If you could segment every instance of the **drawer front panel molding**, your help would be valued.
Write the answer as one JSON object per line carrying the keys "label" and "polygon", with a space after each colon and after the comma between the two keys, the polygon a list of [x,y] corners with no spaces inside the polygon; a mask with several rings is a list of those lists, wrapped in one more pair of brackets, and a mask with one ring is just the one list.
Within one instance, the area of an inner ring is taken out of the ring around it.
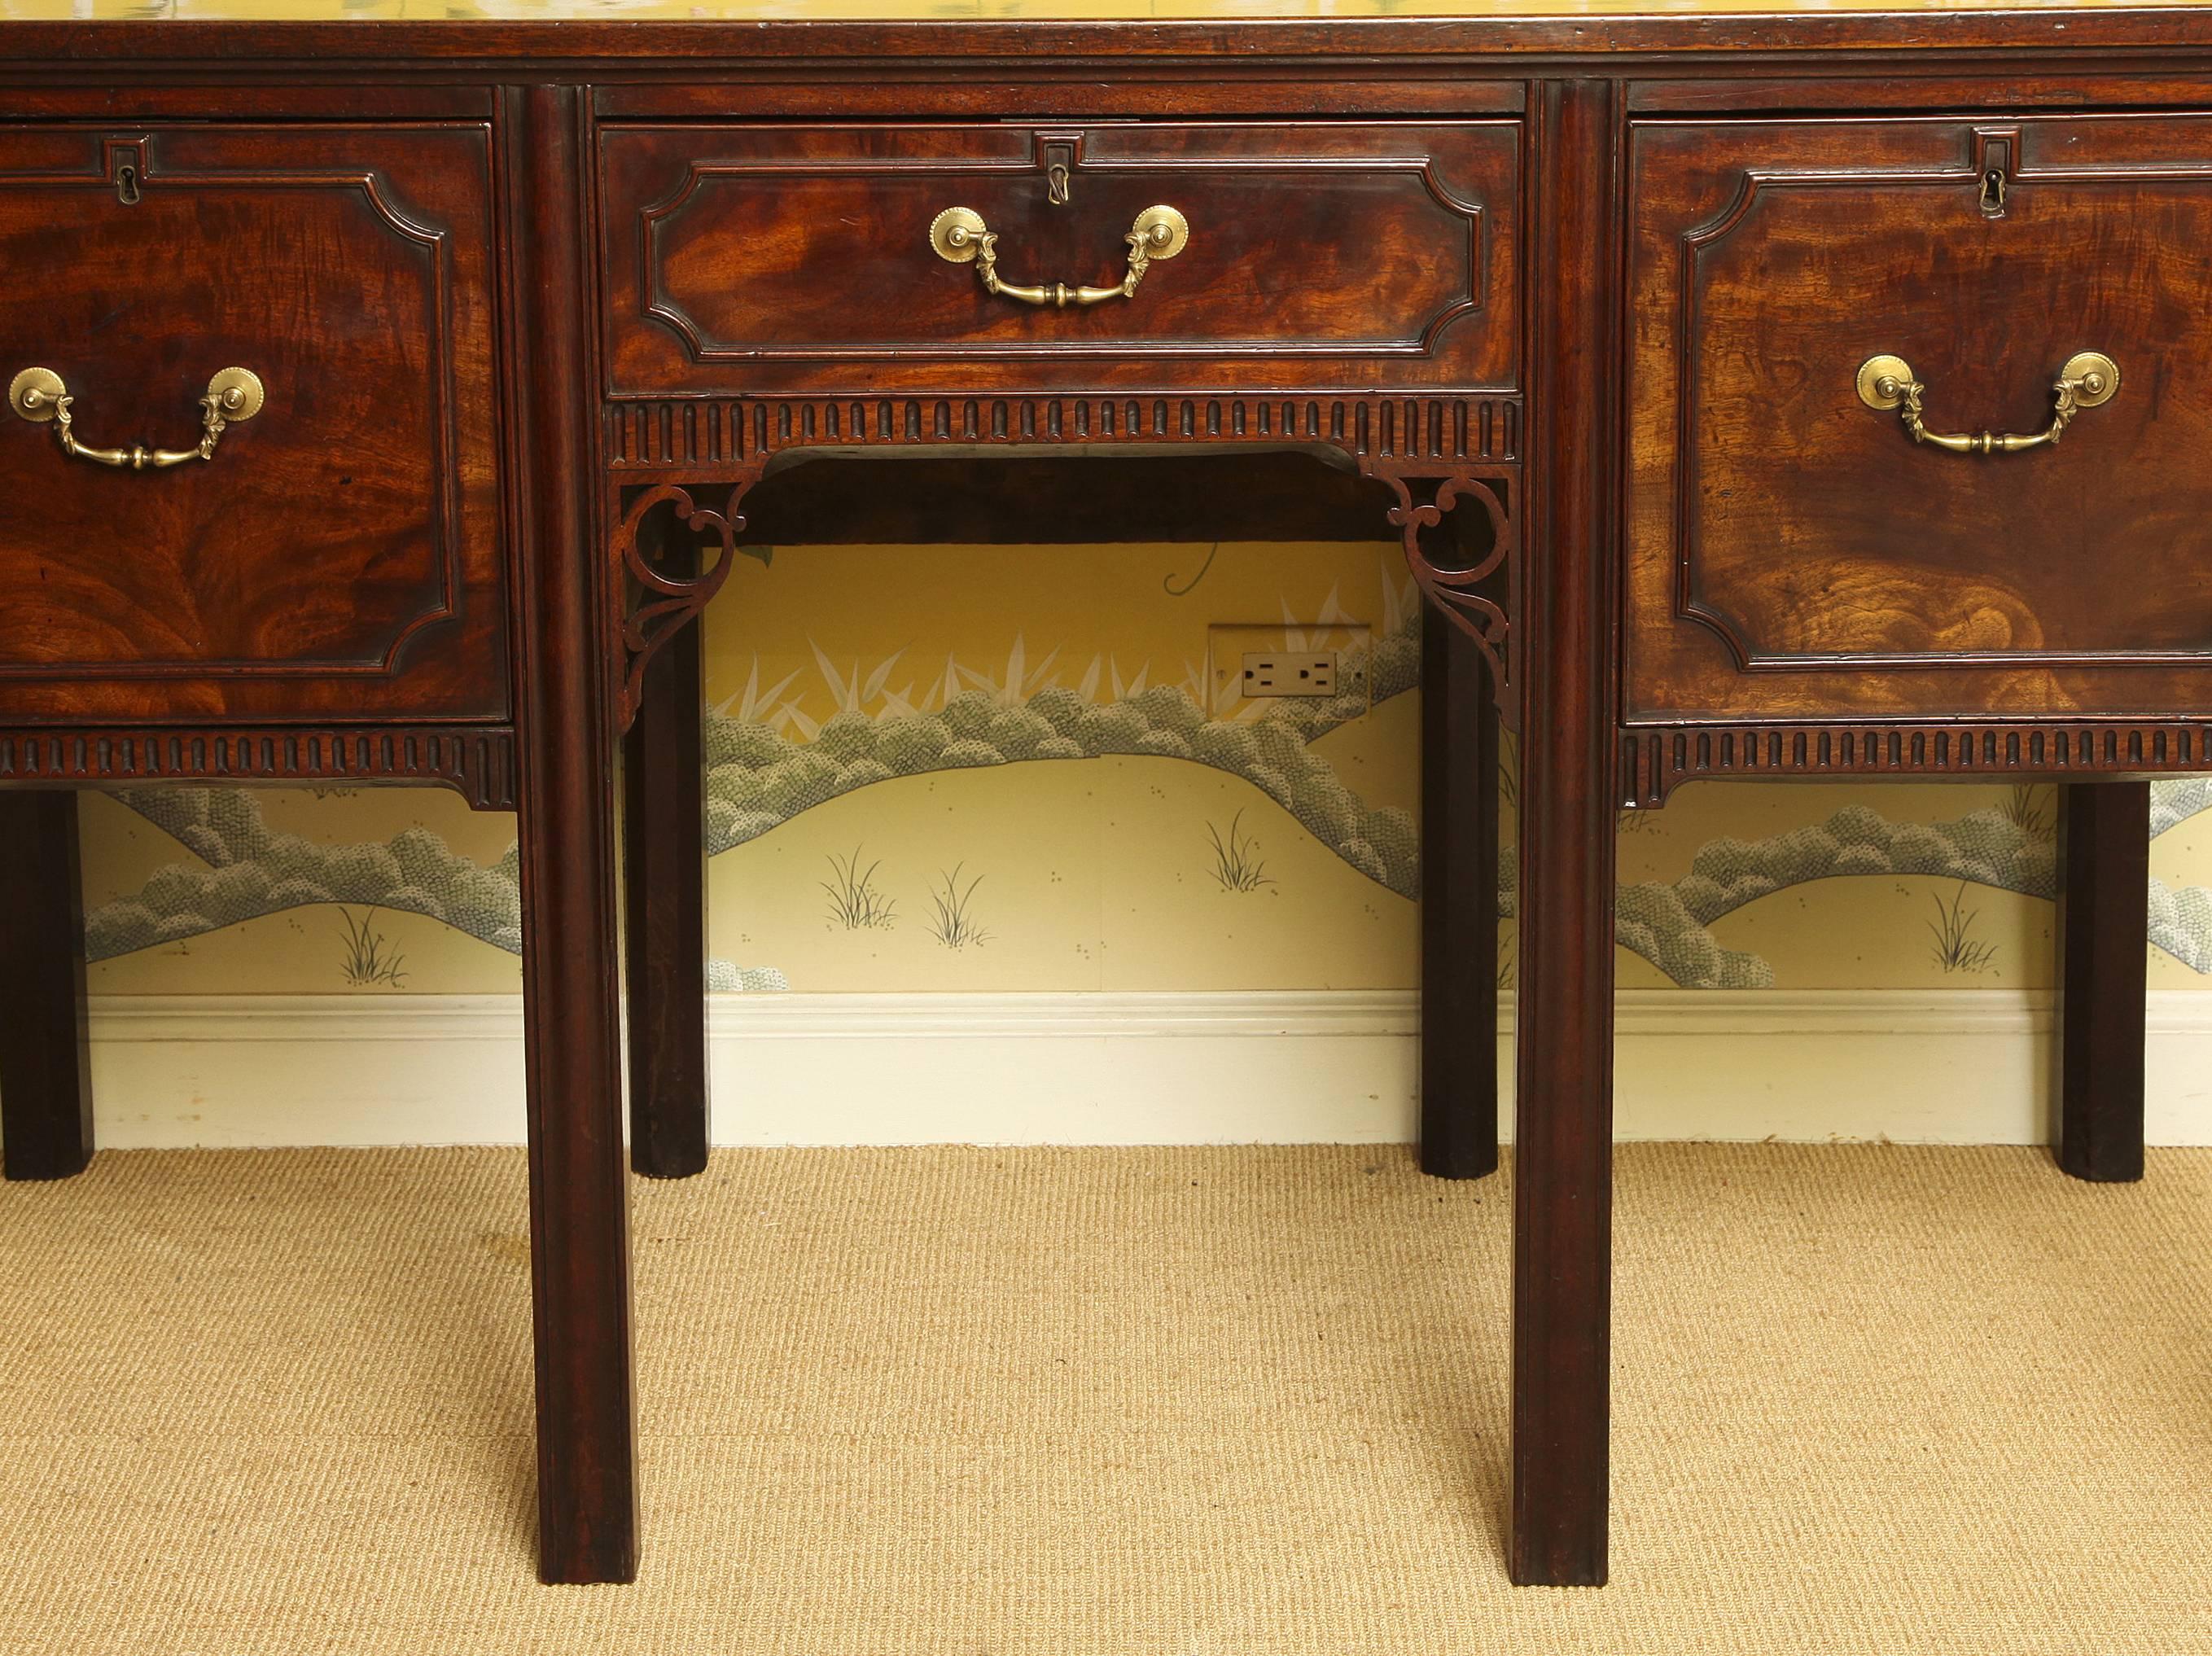
{"label": "drawer front panel molding", "polygon": [[0,256],[15,281],[0,320],[0,372],[20,393],[0,418],[0,496],[35,505],[0,527],[0,719],[504,717],[507,699],[494,414],[489,134],[482,124],[413,128],[0,129]]}
{"label": "drawer front panel molding", "polygon": [[1627,703],[1632,719],[1926,715],[2154,717],[2185,705],[2212,655],[2212,325],[2203,248],[2212,245],[2212,120],[2195,116],[1646,123],[1635,128]]}
{"label": "drawer front panel molding", "polygon": [[1516,199],[1520,164],[1520,124],[1496,119],[1447,123],[813,127],[611,127],[600,138],[610,289],[606,369],[618,394],[970,386],[982,364],[1004,390],[1219,383],[1229,362],[1239,385],[1515,387],[1517,370]]}

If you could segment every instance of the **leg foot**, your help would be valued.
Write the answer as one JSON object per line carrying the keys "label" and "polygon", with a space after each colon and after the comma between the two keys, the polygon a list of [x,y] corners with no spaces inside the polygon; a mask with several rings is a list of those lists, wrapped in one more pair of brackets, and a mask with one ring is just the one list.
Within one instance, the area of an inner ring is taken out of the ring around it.
{"label": "leg foot", "polygon": [[0,1006],[7,1009],[8,1028],[0,1039],[0,1161],[9,1179],[52,1179],[76,1174],[88,1166],[94,1148],[85,1005],[85,968],[76,795],[65,791],[0,791]]}
{"label": "leg foot", "polygon": [[2062,790],[2060,918],[2061,1100],[2057,1160],[2063,1171],[2084,1180],[2125,1183],[2143,1175],[2149,793],[2146,782],[2067,785]]}
{"label": "leg foot", "polygon": [[1510,1575],[1520,1585],[1601,1585],[1607,1578],[1609,1442],[1613,860],[1610,801],[1602,788],[1603,764],[1595,756],[1528,743],[1523,758],[1516,1118],[1513,1358],[1513,1490]]}

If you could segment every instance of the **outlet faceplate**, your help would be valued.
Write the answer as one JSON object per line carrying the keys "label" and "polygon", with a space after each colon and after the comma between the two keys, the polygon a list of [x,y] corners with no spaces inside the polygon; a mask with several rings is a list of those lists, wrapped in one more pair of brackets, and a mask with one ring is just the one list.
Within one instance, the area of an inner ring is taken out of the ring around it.
{"label": "outlet faceplate", "polygon": [[1358,717],[1367,710],[1371,694],[1369,680],[1372,629],[1354,624],[1297,627],[1277,624],[1218,624],[1208,629],[1207,680],[1211,702],[1208,715],[1219,720],[1256,716],[1268,706],[1287,699],[1329,703],[1334,717]]}
{"label": "outlet faceplate", "polygon": [[1266,696],[1332,697],[1337,693],[1338,661],[1336,651],[1248,651],[1243,654],[1240,693],[1249,698]]}

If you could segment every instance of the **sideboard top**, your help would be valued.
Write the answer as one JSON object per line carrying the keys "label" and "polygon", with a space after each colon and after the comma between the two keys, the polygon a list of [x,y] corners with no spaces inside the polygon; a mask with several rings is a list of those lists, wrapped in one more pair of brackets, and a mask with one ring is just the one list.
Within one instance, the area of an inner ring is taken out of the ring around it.
{"label": "sideboard top", "polygon": [[619,63],[671,71],[694,64],[761,59],[1145,58],[1262,54],[1282,58],[1416,54],[1504,60],[1624,53],[1959,52],[2212,52],[2212,1],[2146,6],[2131,0],[0,0],[0,60],[197,61],[231,58],[396,62],[417,58],[509,63]]}
{"label": "sideboard top", "polygon": [[2212,0],[2147,8],[2129,0],[0,0],[0,21],[416,22],[453,24],[835,21],[1207,21],[1426,18],[1455,20],[1692,17],[1715,14],[1796,18],[1844,13],[1923,18],[1948,13],[2188,12],[2212,9]]}

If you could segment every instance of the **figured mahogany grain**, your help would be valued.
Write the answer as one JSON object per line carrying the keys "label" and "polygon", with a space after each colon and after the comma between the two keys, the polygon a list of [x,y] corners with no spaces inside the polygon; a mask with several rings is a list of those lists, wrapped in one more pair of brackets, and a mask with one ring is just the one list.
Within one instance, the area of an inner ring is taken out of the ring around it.
{"label": "figured mahogany grain", "polygon": [[[2212,325],[2203,248],[2212,244],[2212,120],[2193,115],[1638,123],[1634,129],[1631,527],[1626,695],[1631,718],[1990,715],[2166,716],[2212,707],[2212,513],[2206,513],[2201,458],[2212,446]],[[2019,454],[1964,455],[1912,442],[1897,415],[1867,409],[1853,390],[1858,365],[1878,352],[1901,355],[1924,385],[1931,431],[2036,433],[2051,423],[2053,381],[2069,356],[2094,349],[2120,364],[2118,395],[2079,414],[2059,443]],[[1982,174],[1990,143],[2008,143],[2014,161],[2001,212],[1984,210]]]}
{"label": "figured mahogany grain", "polygon": [[[504,716],[509,704],[495,456],[489,133],[483,122],[422,127],[15,127],[0,130],[0,264],[12,277],[0,321],[0,381],[36,364],[66,383],[80,442],[187,449],[201,436],[199,399],[219,368],[242,365],[264,381],[266,405],[225,432],[212,459],[158,472],[118,471],[62,454],[52,429],[0,410],[0,722]],[[123,166],[136,169],[136,203],[121,200]]]}
{"label": "figured mahogany grain", "polygon": [[[1497,119],[1444,123],[1317,123],[1097,125],[611,127],[602,138],[610,385],[617,392],[708,393],[965,387],[984,373],[999,390],[1130,385],[1511,387],[1517,361],[1516,198],[1519,123]],[[973,265],[947,263],[931,249],[928,228],[943,209],[969,206],[999,235],[1000,275],[1010,283],[1114,285],[1127,269],[1125,237],[1140,211],[1163,203],[1186,216],[1191,240],[1176,258],[1154,263],[1134,295],[1087,307],[1033,306],[983,291]],[[1074,155],[1066,204],[1051,204],[1044,147],[1059,141]]]}

